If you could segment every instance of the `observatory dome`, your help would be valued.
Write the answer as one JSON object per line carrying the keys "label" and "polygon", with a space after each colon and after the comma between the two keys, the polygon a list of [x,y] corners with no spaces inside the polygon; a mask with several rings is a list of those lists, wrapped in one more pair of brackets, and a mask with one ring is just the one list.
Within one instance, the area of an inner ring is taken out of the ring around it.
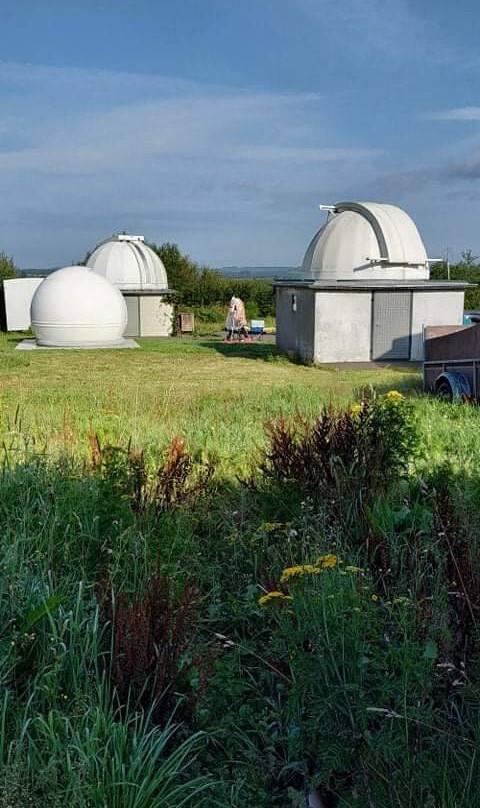
{"label": "observatory dome", "polygon": [[121,343],[127,321],[127,308],[122,295],[118,289],[105,278],[83,266],[70,266],[54,272],[45,278],[36,290],[31,303],[31,317],[32,327],[39,345],[50,347],[72,347],[107,346]]}
{"label": "observatory dome", "polygon": [[429,268],[426,250],[415,224],[408,214],[400,208],[392,205],[375,203],[346,202],[334,205],[331,209],[333,214],[314,236],[305,254],[302,268],[304,276],[319,281],[386,279],[397,280],[429,279]]}
{"label": "observatory dome", "polygon": [[144,237],[124,234],[120,234],[109,239],[95,249],[87,261],[87,266],[100,275],[105,277],[123,291],[134,290],[166,290],[168,286],[167,273],[161,260],[151,248],[144,243]]}

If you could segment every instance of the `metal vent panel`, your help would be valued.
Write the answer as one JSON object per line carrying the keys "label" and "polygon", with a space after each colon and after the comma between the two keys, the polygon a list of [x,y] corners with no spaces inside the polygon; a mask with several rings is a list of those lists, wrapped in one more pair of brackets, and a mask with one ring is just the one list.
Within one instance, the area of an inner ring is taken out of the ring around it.
{"label": "metal vent panel", "polygon": [[375,292],[373,296],[372,341],[372,359],[410,359],[411,318],[411,292],[393,292]]}

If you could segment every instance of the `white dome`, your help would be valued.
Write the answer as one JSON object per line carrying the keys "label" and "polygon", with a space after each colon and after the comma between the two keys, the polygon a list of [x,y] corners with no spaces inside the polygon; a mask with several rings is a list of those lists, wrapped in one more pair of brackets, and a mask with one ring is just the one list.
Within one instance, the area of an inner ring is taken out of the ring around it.
{"label": "white dome", "polygon": [[121,290],[166,290],[168,286],[167,273],[161,260],[153,250],[145,244],[142,236],[132,236],[121,234],[108,240],[95,249],[87,261],[87,266],[113,283]]}
{"label": "white dome", "polygon": [[398,207],[384,204],[347,202],[334,205],[335,213],[315,235],[306,251],[302,268],[304,276],[317,280],[386,279],[400,280],[417,279],[428,279],[429,273],[427,253],[415,224],[408,214]]}
{"label": "white dome", "polygon": [[56,271],[45,278],[36,290],[31,303],[31,317],[32,327],[39,345],[54,347],[71,347],[106,346],[121,343],[127,321],[127,310],[125,301],[119,290],[107,280],[84,266],[71,266]]}

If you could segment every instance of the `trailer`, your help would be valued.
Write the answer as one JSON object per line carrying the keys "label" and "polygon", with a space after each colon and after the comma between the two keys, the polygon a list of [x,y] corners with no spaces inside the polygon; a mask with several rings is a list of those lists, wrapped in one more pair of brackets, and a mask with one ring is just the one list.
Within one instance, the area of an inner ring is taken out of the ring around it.
{"label": "trailer", "polygon": [[425,358],[423,366],[423,376],[424,390],[449,401],[467,402],[480,399],[480,322],[478,325],[432,326],[424,328],[424,346]]}

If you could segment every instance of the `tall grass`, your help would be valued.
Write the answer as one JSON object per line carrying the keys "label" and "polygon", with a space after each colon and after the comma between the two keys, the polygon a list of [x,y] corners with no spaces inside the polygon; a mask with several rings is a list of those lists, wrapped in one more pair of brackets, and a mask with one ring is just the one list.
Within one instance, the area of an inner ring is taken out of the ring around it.
{"label": "tall grass", "polygon": [[[138,353],[140,365],[149,352],[151,374],[142,388],[140,370],[130,357],[113,396],[118,359],[105,354],[86,359],[49,355],[52,390],[41,379],[48,365],[15,365],[6,373],[28,381],[17,409],[13,387],[2,392],[1,435],[4,446],[0,479],[0,700],[0,806],[88,806],[265,808],[303,806],[309,791],[319,789],[325,804],[361,808],[477,808],[480,679],[476,580],[480,563],[478,538],[480,495],[478,409],[445,404],[419,396],[417,376],[386,371],[374,376],[292,366],[265,349],[251,360],[241,352],[228,358],[209,345],[175,342]],[[316,443],[320,464],[307,440],[300,475],[265,474],[265,456],[273,452],[266,421],[281,416],[292,429],[302,421],[312,424],[331,400],[351,442],[330,454],[327,444]],[[371,431],[369,447],[358,430],[357,390],[374,377],[381,393],[392,385],[413,392],[408,410],[417,443],[413,453],[401,420],[389,421],[388,434]],[[192,629],[178,654],[161,653],[172,646],[175,608],[163,608],[154,594],[155,581],[167,581],[170,606],[194,586],[197,597],[188,615]],[[115,672],[135,647],[145,654],[145,665],[131,665],[132,680],[122,692]],[[165,464],[165,452],[173,436],[184,435],[187,462]],[[338,560],[321,572],[281,578],[286,567],[313,567],[326,554]],[[124,608],[120,620],[98,595],[102,587]],[[176,662],[169,679],[155,691],[165,659]],[[95,434],[106,451],[103,459],[90,455]],[[273,590],[281,595],[261,606],[258,600]],[[375,462],[387,448],[390,460]],[[210,462],[215,472],[201,477]],[[171,469],[180,473],[171,487]]]}

